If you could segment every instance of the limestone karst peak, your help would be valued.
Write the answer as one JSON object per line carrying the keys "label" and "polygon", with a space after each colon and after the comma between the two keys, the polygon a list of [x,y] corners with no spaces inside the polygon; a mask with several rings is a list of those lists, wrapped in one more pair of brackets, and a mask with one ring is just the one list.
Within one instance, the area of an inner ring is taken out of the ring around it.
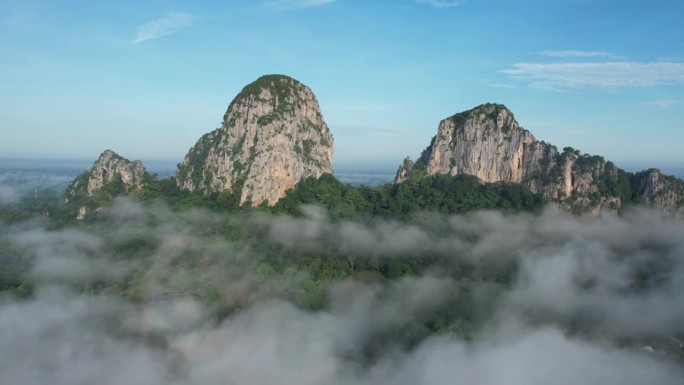
{"label": "limestone karst peak", "polygon": [[475,128],[487,130],[493,129],[503,131],[507,133],[513,130],[517,130],[521,129],[513,114],[505,105],[493,103],[485,103],[471,109],[451,116],[446,119],[452,121],[457,126],[462,126],[469,123]]}
{"label": "limestone karst peak", "polygon": [[668,215],[683,213],[684,183],[674,178],[660,177],[660,173],[651,170],[631,176],[600,156],[592,156],[566,146],[561,153],[555,146],[535,139],[533,135],[519,126],[512,112],[503,105],[487,103],[443,119],[439,124],[437,133],[414,166],[404,161],[398,171],[395,183],[405,183],[412,168],[418,168],[427,175],[442,174],[456,175],[465,174],[476,176],[483,182],[492,183],[498,182],[523,184],[533,192],[541,194],[545,199],[553,201],[568,211],[598,213],[603,209],[616,210],[630,202],[643,202]]}
{"label": "limestone karst peak", "polygon": [[325,173],[332,173],[333,138],[327,125],[323,119],[317,99],[311,89],[294,79],[283,75],[265,75],[244,87],[231,102],[224,116],[221,127],[201,137],[188,153],[177,170],[177,182],[180,188],[192,191],[214,192],[229,191],[239,195],[239,203],[261,204],[265,202],[272,205],[300,180],[310,176],[319,176]]}
{"label": "limestone karst peak", "polygon": [[401,183],[408,180],[410,177],[410,172],[413,168],[415,164],[413,160],[408,156],[402,161],[402,162],[396,173],[395,178],[395,183]]}
{"label": "limestone karst peak", "polygon": [[91,167],[87,169],[70,183],[65,193],[66,202],[80,202],[84,203],[79,209],[77,217],[82,219],[87,212],[88,200],[93,209],[101,208],[91,200],[97,193],[101,193],[103,201],[109,201],[114,195],[126,193],[141,187],[152,177],[146,172],[141,160],[130,161],[110,149],[103,151]]}

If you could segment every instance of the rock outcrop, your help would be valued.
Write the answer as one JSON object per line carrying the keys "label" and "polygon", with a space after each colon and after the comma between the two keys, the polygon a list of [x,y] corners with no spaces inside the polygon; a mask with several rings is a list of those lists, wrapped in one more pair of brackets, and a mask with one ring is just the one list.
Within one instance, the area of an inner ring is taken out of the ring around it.
{"label": "rock outcrop", "polygon": [[427,166],[427,173],[431,175],[441,173],[455,175],[462,173],[473,175],[486,182],[498,181],[521,182],[525,177],[526,170],[522,162],[534,162],[534,158],[538,157],[541,149],[532,146],[537,140],[527,131],[519,128],[512,114],[505,107],[494,105],[485,105],[473,110],[453,116],[440,122],[437,136],[433,144]]}
{"label": "rock outcrop", "polygon": [[409,180],[410,176],[410,172],[413,168],[415,164],[408,155],[403,161],[396,173],[395,179],[395,183],[401,183]]}
{"label": "rock outcrop", "polygon": [[267,75],[246,86],[229,105],[220,128],[201,137],[197,143],[191,148],[178,168],[176,178],[179,188],[192,191],[213,192],[231,191],[239,195],[239,202],[255,205],[266,204],[273,205],[291,188],[299,181],[310,176],[318,177],[324,173],[332,173],[333,138],[322,116],[316,97],[308,87],[290,77],[279,75]]}
{"label": "rock outcrop", "polygon": [[66,203],[74,203],[79,205],[77,219],[82,219],[89,209],[99,209],[103,203],[108,202],[115,195],[129,193],[136,189],[141,188],[153,177],[146,172],[142,162],[138,160],[130,161],[120,156],[111,150],[105,150],[91,167],[87,169],[70,183],[65,193]]}
{"label": "rock outcrop", "polygon": [[661,215],[668,216],[676,216],[684,219],[684,182],[674,177],[664,175],[657,169],[651,169],[639,172],[634,175],[634,183],[635,195],[640,202],[657,209]]}
{"label": "rock outcrop", "polygon": [[[684,182],[670,177],[665,178],[656,170],[651,172],[641,188],[633,188],[636,176],[618,168],[612,163],[599,156],[590,156],[568,147],[560,151],[553,145],[537,140],[531,133],[519,126],[511,111],[501,104],[485,104],[440,121],[437,134],[413,167],[428,175],[441,174],[467,174],[477,176],[481,181],[489,183],[498,182],[519,183],[529,187],[532,192],[541,194],[545,199],[557,202],[560,207],[573,212],[598,214],[603,210],[616,211],[627,202],[642,202],[655,207],[664,214],[675,215],[681,211],[682,196],[681,191]],[[399,169],[394,183],[405,182],[412,171],[410,159],[405,159]],[[653,195],[665,188],[669,193],[665,196],[661,193],[656,200]],[[661,180],[667,180],[667,187],[663,187]]]}

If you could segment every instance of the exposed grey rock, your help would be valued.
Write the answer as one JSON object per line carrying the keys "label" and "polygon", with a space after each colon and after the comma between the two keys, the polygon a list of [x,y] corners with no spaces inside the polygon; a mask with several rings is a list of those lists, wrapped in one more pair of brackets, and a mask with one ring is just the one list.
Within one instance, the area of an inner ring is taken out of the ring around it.
{"label": "exposed grey rock", "polygon": [[[94,206],[85,204],[91,198],[93,198],[98,191],[106,189],[110,198],[112,194],[125,194],[142,187],[151,176],[147,174],[141,161],[137,160],[131,161],[120,156],[113,151],[108,149],[103,152],[90,168],[87,169],[70,183],[65,193],[65,199],[67,203],[72,202],[80,202],[84,204],[78,209],[77,219],[82,219],[88,211],[88,206]],[[89,207],[93,209],[99,209],[99,207]]]}
{"label": "exposed grey rock", "polygon": [[414,166],[414,163],[408,155],[403,161],[399,167],[396,174],[395,178],[394,183],[401,183],[409,179],[410,173]]}
{"label": "exposed grey rock", "polygon": [[180,188],[192,191],[217,192],[228,190],[240,191],[240,203],[249,202],[253,205],[259,205],[266,201],[272,206],[291,188],[299,181],[311,176],[318,177],[324,173],[332,173],[333,138],[322,116],[316,97],[308,87],[289,77],[280,75],[268,75],[260,78],[243,89],[230,104],[220,128],[201,137],[184,158],[177,171],[177,183]]}
{"label": "exposed grey rock", "polygon": [[[579,213],[588,213],[596,215],[605,210],[617,211],[625,203],[624,199],[639,200],[658,209],[661,213],[671,215],[681,209],[683,181],[673,178],[667,179],[667,185],[656,174],[644,179],[642,192],[635,191],[640,196],[628,195],[631,190],[631,174],[626,173],[601,157],[587,155],[568,147],[561,152],[553,145],[538,140],[518,124],[511,111],[501,104],[485,104],[440,121],[437,134],[420,159],[427,159],[426,173],[430,175],[439,174],[467,174],[477,176],[481,181],[489,183],[497,182],[520,183],[549,200],[557,202],[559,208]],[[399,172],[395,183],[405,182],[406,178],[399,178]]]}
{"label": "exposed grey rock", "polygon": [[635,176],[636,181],[635,185],[636,191],[641,202],[658,210],[661,215],[684,218],[684,182],[674,177],[664,175],[657,169],[650,169],[637,173]]}

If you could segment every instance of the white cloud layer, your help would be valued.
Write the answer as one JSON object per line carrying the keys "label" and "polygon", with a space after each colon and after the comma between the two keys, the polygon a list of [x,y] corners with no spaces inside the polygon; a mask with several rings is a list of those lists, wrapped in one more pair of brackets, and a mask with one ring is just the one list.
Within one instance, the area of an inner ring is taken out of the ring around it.
{"label": "white cloud layer", "polygon": [[191,18],[189,15],[180,13],[170,13],[163,17],[150,21],[138,28],[136,39],[132,41],[133,45],[144,41],[157,39],[157,38],[174,33],[191,23]]}
{"label": "white cloud layer", "polygon": [[620,61],[622,62],[576,63],[517,63],[513,65],[514,68],[501,71],[513,78],[530,81],[530,86],[540,88],[564,91],[593,87],[644,87],[671,84],[684,84],[684,63],[672,62],[657,62],[645,63]]}
{"label": "white cloud layer", "polygon": [[[49,230],[44,222],[0,223],[0,251],[30,265],[36,293],[27,299],[0,298],[0,383],[17,385],[106,383],[131,385],[298,384],[365,385],[518,384],[680,384],[684,374],[680,344],[684,314],[680,294],[684,289],[684,223],[664,220],[652,212],[636,210],[621,217],[579,218],[562,215],[551,209],[537,216],[479,212],[460,217],[425,213],[409,223],[376,219],[369,222],[333,222],[322,208],[305,205],[302,218],[283,216],[227,217],[199,209],[176,213],[160,205],[145,206],[132,200],[118,200],[98,226]],[[463,266],[510,266],[505,262],[516,261],[515,279],[504,285],[462,279],[437,271],[387,282],[366,283],[351,279],[339,280],[327,286],[328,305],[316,311],[302,309],[277,295],[290,285],[299,287],[302,271],[283,272],[282,277],[259,274],[257,266],[266,261],[257,248],[242,247],[218,234],[237,226],[258,237],[257,242],[275,242],[283,253],[294,246],[315,249],[322,258],[422,255]],[[451,308],[460,315],[444,329],[408,347],[398,343],[416,325]],[[130,301],[109,291],[82,291],[84,287],[102,281],[104,273],[143,275],[121,279],[121,285],[131,285],[142,297]],[[215,301],[240,305],[218,321],[202,294],[206,284],[216,285]],[[116,247],[122,254],[112,255],[112,246],[126,244],[135,238],[158,245],[145,256]],[[466,314],[477,315],[478,326],[466,339],[458,331]],[[656,335],[671,341],[666,345],[652,347],[636,337]],[[188,293],[190,288],[195,295],[176,296],[179,289]]]}

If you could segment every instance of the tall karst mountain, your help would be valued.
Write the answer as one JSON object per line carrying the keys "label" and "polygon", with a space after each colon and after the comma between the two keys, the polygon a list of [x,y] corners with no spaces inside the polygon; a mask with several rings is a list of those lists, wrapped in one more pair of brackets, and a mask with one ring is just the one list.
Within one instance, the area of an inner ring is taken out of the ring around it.
{"label": "tall karst mountain", "polygon": [[65,193],[65,199],[67,203],[74,203],[79,204],[77,218],[82,219],[89,210],[98,210],[115,195],[130,193],[137,189],[143,188],[155,178],[147,173],[141,161],[130,161],[111,150],[105,150],[94,163],[93,165],[82,173],[70,183]]}
{"label": "tall karst mountain", "polygon": [[296,80],[283,75],[267,75],[246,86],[229,105],[220,128],[206,134],[191,148],[178,168],[176,176],[178,187],[192,191],[217,192],[228,190],[240,193],[240,204],[247,202],[257,206],[266,202],[272,206],[291,188],[299,181],[310,176],[318,177],[324,173],[332,173],[333,138],[322,116],[316,97],[310,89]]}
{"label": "tall karst mountain", "polygon": [[617,210],[627,203],[644,203],[653,207],[665,215],[684,216],[684,182],[673,177],[663,176],[656,168],[635,174],[628,173],[599,156],[590,156],[568,147],[559,152],[555,146],[538,140],[529,132],[519,126],[511,111],[501,104],[485,104],[452,116],[441,121],[436,135],[415,164],[408,158],[403,161],[398,170],[394,183],[401,183],[424,174],[467,174],[476,176],[483,182],[521,183],[545,198],[554,201],[567,210],[597,214],[603,209]]}

